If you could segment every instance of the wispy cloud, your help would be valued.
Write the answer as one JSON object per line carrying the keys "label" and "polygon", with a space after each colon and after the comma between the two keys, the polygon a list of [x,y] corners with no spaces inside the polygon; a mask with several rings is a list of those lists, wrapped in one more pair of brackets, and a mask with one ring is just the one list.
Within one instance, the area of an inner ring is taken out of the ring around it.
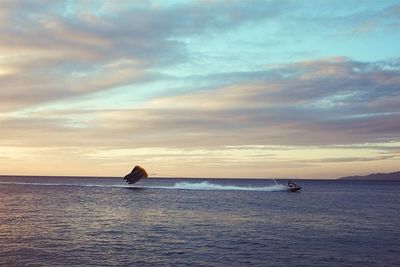
{"label": "wispy cloud", "polygon": [[[303,21],[303,26],[306,7],[296,2],[262,1],[250,4],[241,1],[228,3],[224,2],[193,2],[184,4],[164,5],[149,2],[125,6],[119,3],[103,2],[85,2],[79,3],[55,2],[2,1],[2,24],[0,28],[0,51],[3,55],[0,59],[0,85],[2,89],[2,109],[14,108],[46,101],[111,89],[118,86],[132,84],[154,78],[154,71],[162,72],[161,68],[189,62],[193,54],[190,50],[190,37],[199,36],[210,37],[236,30],[247,25],[258,22],[272,23],[275,19],[289,15],[294,23],[297,18]],[[324,18],[312,17],[314,25],[320,25]],[[346,27],[352,19],[345,23],[333,16],[329,18],[338,21]],[[371,14],[364,11],[363,21],[367,22]],[[395,12],[395,6],[379,12]],[[357,17],[357,12],[352,12],[351,17]]]}
{"label": "wispy cloud", "polygon": [[[90,136],[95,134],[99,137],[92,139],[93,145],[116,143],[126,147],[132,144],[133,139],[147,146],[160,146],[181,147],[197,145],[212,146],[218,144],[222,145],[247,144],[252,145],[281,144],[304,145],[327,145],[390,141],[397,141],[400,130],[399,108],[394,104],[399,97],[399,68],[393,65],[388,69],[385,64],[354,62],[346,59],[296,63],[284,65],[267,70],[251,80],[247,80],[248,75],[244,74],[244,81],[216,88],[209,88],[173,96],[160,97],[145,104],[139,108],[115,110],[51,111],[32,113],[28,116],[3,120],[3,125],[7,125],[11,136],[23,129],[32,143],[35,133],[29,133],[29,129],[37,130],[39,128],[60,138],[64,135]],[[120,137],[114,142],[115,136]],[[38,135],[38,140],[44,140]]]}
{"label": "wispy cloud", "polygon": [[[0,86],[5,89],[1,91],[2,108],[5,109],[110,89],[117,86],[137,83],[152,77],[151,69],[178,64],[188,59],[186,44],[178,39],[183,36],[195,35],[210,31],[218,32],[238,27],[247,21],[255,21],[275,12],[279,8],[260,10],[254,5],[248,5],[240,2],[229,4],[221,2],[209,3],[193,3],[163,7],[151,3],[126,7],[115,3],[107,2],[98,4],[94,2],[72,4],[67,2],[31,2],[2,1],[2,25],[0,29],[0,50],[5,56],[0,57]],[[90,10],[94,10],[90,12],[80,12],[77,10]]]}

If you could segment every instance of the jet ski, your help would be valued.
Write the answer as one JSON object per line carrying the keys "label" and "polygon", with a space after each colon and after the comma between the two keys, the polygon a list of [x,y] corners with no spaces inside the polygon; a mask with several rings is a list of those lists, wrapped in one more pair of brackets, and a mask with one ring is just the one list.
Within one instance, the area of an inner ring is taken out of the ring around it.
{"label": "jet ski", "polygon": [[293,182],[291,182],[290,179],[286,187],[286,191],[289,192],[296,192],[300,190],[303,187],[299,186]]}

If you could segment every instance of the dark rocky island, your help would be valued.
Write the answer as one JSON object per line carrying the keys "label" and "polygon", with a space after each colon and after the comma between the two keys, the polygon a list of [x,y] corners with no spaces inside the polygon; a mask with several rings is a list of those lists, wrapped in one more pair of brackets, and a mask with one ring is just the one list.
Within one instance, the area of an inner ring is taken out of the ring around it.
{"label": "dark rocky island", "polygon": [[388,173],[377,173],[361,176],[350,176],[339,178],[341,180],[385,180],[400,181],[400,171],[396,172]]}

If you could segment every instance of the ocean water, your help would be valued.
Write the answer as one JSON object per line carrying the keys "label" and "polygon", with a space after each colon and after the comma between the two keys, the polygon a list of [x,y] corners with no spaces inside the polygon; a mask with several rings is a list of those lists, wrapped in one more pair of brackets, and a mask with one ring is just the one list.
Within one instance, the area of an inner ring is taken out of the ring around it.
{"label": "ocean water", "polygon": [[[134,185],[125,185],[121,179],[102,178],[0,177],[0,266],[400,266],[400,183],[385,181],[337,181],[303,180],[296,181],[304,188],[295,194],[286,192],[272,180],[219,180],[145,179]],[[277,181],[283,185],[287,181]]]}

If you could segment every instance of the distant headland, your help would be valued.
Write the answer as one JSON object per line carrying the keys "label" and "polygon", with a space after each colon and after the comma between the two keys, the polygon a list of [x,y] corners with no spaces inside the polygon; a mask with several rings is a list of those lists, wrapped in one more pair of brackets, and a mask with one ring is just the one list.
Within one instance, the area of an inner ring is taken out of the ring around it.
{"label": "distant headland", "polygon": [[396,172],[388,173],[378,173],[370,174],[362,176],[350,176],[339,178],[341,180],[389,180],[400,181],[400,171]]}

